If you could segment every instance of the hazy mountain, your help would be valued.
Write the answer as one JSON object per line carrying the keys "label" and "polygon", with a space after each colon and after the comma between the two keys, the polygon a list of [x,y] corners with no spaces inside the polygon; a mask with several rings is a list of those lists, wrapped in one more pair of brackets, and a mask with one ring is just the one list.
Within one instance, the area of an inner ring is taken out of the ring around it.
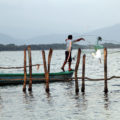
{"label": "hazy mountain", "polygon": [[[119,43],[120,45],[120,24],[118,24],[113,26],[112,26],[96,30],[83,34],[78,34],[80,33],[73,34],[73,38],[75,39],[79,37],[83,37],[87,40],[84,42],[80,42],[80,44],[92,44],[96,43],[98,35],[99,36],[103,37],[102,38],[102,43],[114,43],[118,44]],[[41,44],[39,43],[43,44],[56,43],[62,43],[66,42],[64,40],[66,39],[67,35],[48,35],[44,36],[41,36],[28,40],[28,43],[34,43]]]}
{"label": "hazy mountain", "polygon": [[16,39],[9,35],[3,34],[0,33],[0,44],[21,44],[25,41],[17,39]]}
{"label": "hazy mountain", "polygon": [[[82,34],[83,35],[76,33],[78,34],[73,34],[74,39],[75,39],[79,37],[83,37],[87,40],[84,42],[80,42],[80,44],[91,44],[95,43],[98,36],[101,36],[103,39],[102,43],[116,43],[116,44],[120,43],[120,24],[119,24],[109,27],[96,30],[88,33]],[[47,35],[40,36],[29,39],[24,40],[20,40],[19,38],[16,39],[8,35],[2,34],[0,34],[0,44],[15,44],[19,45],[30,44],[45,44],[60,43],[64,43],[67,36],[68,35],[63,34]]]}
{"label": "hazy mountain", "polygon": [[11,36],[3,34],[0,34],[0,44],[4,44],[13,43],[14,41],[14,40]]}
{"label": "hazy mountain", "polygon": [[114,43],[118,44],[119,43],[120,45],[120,24],[118,24],[113,26],[112,26],[100,29],[87,33],[87,34],[93,36],[91,35],[98,37],[96,36],[100,36],[104,39],[103,40],[102,42],[107,43]]}
{"label": "hazy mountain", "polygon": [[30,39],[26,41],[26,44],[46,44],[59,43],[64,43],[67,36],[68,35],[60,34],[57,34],[53,35],[44,35],[33,38]]}
{"label": "hazy mountain", "polygon": [[22,40],[18,38],[19,39],[16,39],[8,35],[2,34],[0,34],[0,44],[12,44],[21,45],[28,44],[26,45],[31,44],[45,44],[60,43],[64,43],[67,36],[68,35],[61,35],[63,34],[59,35],[60,34],[56,35],[44,35],[29,39]]}

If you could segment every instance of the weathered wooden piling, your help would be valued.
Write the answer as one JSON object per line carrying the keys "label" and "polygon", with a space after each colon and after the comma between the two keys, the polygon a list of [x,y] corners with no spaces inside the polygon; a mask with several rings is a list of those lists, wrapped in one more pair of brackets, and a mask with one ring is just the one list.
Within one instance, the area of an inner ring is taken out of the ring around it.
{"label": "weathered wooden piling", "polygon": [[104,48],[104,92],[107,93],[108,92],[107,79],[107,50],[108,49]]}
{"label": "weathered wooden piling", "polygon": [[85,61],[86,55],[84,53],[83,58],[82,71],[82,83],[81,92],[85,92]]}
{"label": "weathered wooden piling", "polygon": [[24,51],[24,79],[23,90],[25,93],[26,89],[26,82],[27,78],[26,65],[26,48]]}
{"label": "weathered wooden piling", "polygon": [[78,79],[77,74],[80,61],[81,49],[79,47],[78,51],[76,64],[75,69],[75,92],[78,93],[79,91]]}
{"label": "weathered wooden piling", "polygon": [[48,58],[48,73],[50,73],[50,64],[53,51],[50,47]]}
{"label": "weathered wooden piling", "polygon": [[28,46],[28,51],[29,63],[29,73],[30,77],[29,82],[29,86],[28,90],[31,91],[32,91],[32,65],[31,52],[31,48],[32,47]]}
{"label": "weathered wooden piling", "polygon": [[46,60],[45,54],[44,50],[42,50],[43,62],[45,75],[46,83],[46,92],[49,92],[49,73],[47,69]]}

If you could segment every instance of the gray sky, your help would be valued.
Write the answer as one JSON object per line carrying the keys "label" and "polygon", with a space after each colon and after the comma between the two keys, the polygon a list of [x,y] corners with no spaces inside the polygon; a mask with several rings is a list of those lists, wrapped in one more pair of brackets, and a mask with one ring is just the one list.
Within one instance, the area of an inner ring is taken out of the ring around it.
{"label": "gray sky", "polygon": [[10,35],[16,38],[23,39],[29,38],[42,35],[72,33],[81,33],[86,32],[97,29],[118,24],[120,23],[120,13],[119,15],[120,7],[120,0],[0,0],[0,33],[2,33]]}

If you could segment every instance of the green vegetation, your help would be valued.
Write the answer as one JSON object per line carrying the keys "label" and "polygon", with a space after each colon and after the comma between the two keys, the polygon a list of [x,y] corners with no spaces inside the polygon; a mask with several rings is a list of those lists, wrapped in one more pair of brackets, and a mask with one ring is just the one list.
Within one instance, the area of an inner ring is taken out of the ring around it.
{"label": "green vegetation", "polygon": [[[64,44],[42,44],[38,45],[31,45],[31,49],[34,50],[47,50],[51,48],[55,50],[57,50],[64,49],[65,51],[66,45]],[[23,51],[25,48],[26,50],[28,45],[21,45],[17,46],[19,45],[10,44],[6,45],[0,44],[0,51]],[[93,48],[93,45],[82,45],[74,44],[73,47],[73,49],[79,49],[77,48],[85,49],[89,49]],[[101,45],[105,46],[103,47],[112,48],[120,48],[120,44],[106,43],[105,43]]]}

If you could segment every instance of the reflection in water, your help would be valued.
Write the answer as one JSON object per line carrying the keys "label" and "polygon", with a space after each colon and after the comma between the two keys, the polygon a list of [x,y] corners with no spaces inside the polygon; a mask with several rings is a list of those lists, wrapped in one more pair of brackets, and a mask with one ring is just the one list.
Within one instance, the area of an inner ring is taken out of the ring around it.
{"label": "reflection in water", "polygon": [[108,93],[105,93],[104,96],[104,100],[105,104],[104,102],[104,108],[107,110],[109,110],[109,100]]}
{"label": "reflection in water", "polygon": [[46,95],[48,99],[51,97],[51,93],[50,92],[46,92]]}
{"label": "reflection in water", "polygon": [[24,101],[22,101],[26,104],[28,104],[32,101],[34,101],[34,97],[32,92],[29,91],[29,95],[27,92],[23,92],[23,95]]}
{"label": "reflection in water", "polygon": [[[44,85],[46,84],[33,85],[34,89],[31,93],[27,91],[26,93],[21,92],[22,86],[16,86],[0,87],[0,120],[6,120],[10,118],[13,120],[19,119],[30,120],[80,120],[118,120],[120,119],[119,112],[120,114],[120,109],[118,106],[120,105],[119,98],[120,100],[119,92],[120,94],[119,88],[120,82],[119,80],[115,81],[114,80],[109,83],[109,85],[112,91],[112,93],[103,95],[103,92],[101,96],[101,92],[103,88],[103,83],[101,82],[87,82],[88,87],[86,89],[86,93],[81,93],[81,90],[77,95],[75,92],[75,81],[68,82],[62,83],[54,83],[50,84],[50,93],[46,93],[45,90]],[[94,78],[98,78],[102,76],[104,76],[103,65],[104,64],[98,64],[98,61],[94,60],[94,63],[91,55],[86,52],[86,56],[89,60],[86,61],[86,75],[89,77]],[[23,52],[1,52],[1,66],[12,66],[18,66],[18,62],[20,67],[23,65],[23,59],[21,59],[23,55]],[[120,72],[118,64],[120,58],[120,56],[116,54],[114,57],[113,54],[110,54],[108,60],[108,65],[109,63],[108,70],[109,70],[108,75],[113,76],[111,75],[116,75],[116,76],[120,74]],[[55,66],[51,66],[51,72],[59,72],[60,70],[61,64],[57,64],[63,62],[63,58],[62,53],[64,56],[64,51],[54,51],[53,61],[54,61]],[[40,63],[42,63],[42,57],[39,51],[32,51],[33,59],[33,64]],[[13,73],[18,72],[19,74],[19,71],[4,70],[0,72],[9,73],[7,72]],[[12,55],[16,60],[9,60]],[[81,67],[78,73],[80,77],[81,74]],[[44,72],[44,69],[41,68],[39,72]],[[34,72],[38,72],[35,67],[33,69]],[[116,62],[116,55],[119,59],[118,58]],[[115,50],[111,50],[112,52]],[[108,96],[111,95],[112,97]]]}
{"label": "reflection in water", "polygon": [[[87,103],[85,92],[83,92],[81,93],[80,91],[76,93],[75,90],[75,86],[74,81],[69,82],[65,83],[66,88],[65,86],[65,89],[67,90],[64,91],[67,98],[68,96],[68,99],[72,99],[71,103],[72,101],[72,105],[73,103],[77,109],[81,111],[82,110],[87,110],[88,105],[88,101]],[[77,113],[78,114],[79,114],[78,110]]]}
{"label": "reflection in water", "polygon": [[29,94],[30,98],[34,98],[33,93],[32,91],[29,91]]}
{"label": "reflection in water", "polygon": [[87,110],[88,104],[86,98],[85,93],[82,93],[82,97],[81,95],[82,99],[82,101],[81,105],[83,109],[83,110]]}
{"label": "reflection in water", "polygon": [[47,99],[46,100],[48,104],[52,107],[54,102],[54,99],[51,99],[54,97],[52,97],[50,92],[48,92],[50,93],[46,92],[46,97]]}
{"label": "reflection in water", "polygon": [[68,87],[65,89],[70,89],[74,88],[74,81],[68,81],[70,82],[65,82],[65,85]]}
{"label": "reflection in water", "polygon": [[109,120],[111,119],[112,120],[111,116],[111,112],[110,111],[112,110],[108,109],[111,107],[109,106],[110,104],[108,93],[105,93],[104,96],[104,103],[105,115],[106,119]]}
{"label": "reflection in water", "polygon": [[2,100],[3,102],[1,95],[0,98],[0,113],[3,108]]}

